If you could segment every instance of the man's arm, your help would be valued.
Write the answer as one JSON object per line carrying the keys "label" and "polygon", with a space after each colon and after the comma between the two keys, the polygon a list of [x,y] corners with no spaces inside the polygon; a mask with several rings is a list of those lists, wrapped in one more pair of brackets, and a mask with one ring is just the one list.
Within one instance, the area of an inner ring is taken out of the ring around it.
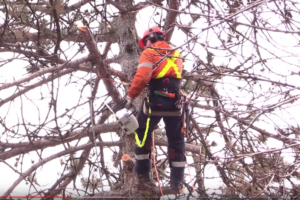
{"label": "man's arm", "polygon": [[129,87],[128,96],[129,97],[133,99],[139,95],[146,85],[150,82],[151,78],[151,76],[150,72],[152,71],[153,67],[153,63],[148,60],[149,55],[147,55],[147,51],[144,51],[141,56],[139,63],[139,64],[137,67],[137,71],[134,77],[130,89]]}

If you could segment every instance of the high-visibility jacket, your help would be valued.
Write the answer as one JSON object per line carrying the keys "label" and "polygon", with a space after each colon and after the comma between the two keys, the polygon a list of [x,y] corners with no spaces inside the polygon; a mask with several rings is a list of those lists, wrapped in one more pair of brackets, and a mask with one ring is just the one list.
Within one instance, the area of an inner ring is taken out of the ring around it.
{"label": "high-visibility jacket", "polygon": [[[182,59],[180,54],[177,50],[173,51],[167,50],[172,48],[164,41],[159,41],[153,44],[155,48],[162,48],[160,49],[154,49],[149,47],[142,52],[137,69],[136,73],[134,77],[130,89],[129,87],[128,96],[134,98],[138,96],[144,88],[150,81],[151,79],[170,78],[174,78],[181,79],[182,69],[183,65],[182,63]],[[159,63],[158,63],[167,53],[169,55]]]}

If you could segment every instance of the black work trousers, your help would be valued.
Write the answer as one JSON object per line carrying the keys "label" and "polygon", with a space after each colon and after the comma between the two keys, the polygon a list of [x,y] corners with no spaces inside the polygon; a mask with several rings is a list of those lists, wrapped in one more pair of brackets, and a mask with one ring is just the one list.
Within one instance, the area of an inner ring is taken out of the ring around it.
{"label": "black work trousers", "polygon": [[[181,131],[183,124],[183,116],[150,116],[150,120],[149,127],[145,144],[142,148],[136,146],[135,152],[136,158],[136,163],[134,171],[137,175],[142,174],[149,173],[151,168],[151,156],[152,140],[151,136],[155,126],[159,123],[162,118],[163,118],[165,125],[166,134],[168,139],[168,157],[171,169],[170,177],[171,181],[177,181],[182,182],[184,177],[184,172],[186,160],[185,153],[185,146],[184,135]],[[142,141],[145,133],[147,120],[148,116],[143,113],[141,108],[136,118],[138,119],[139,127],[136,131],[139,137],[140,141]]]}

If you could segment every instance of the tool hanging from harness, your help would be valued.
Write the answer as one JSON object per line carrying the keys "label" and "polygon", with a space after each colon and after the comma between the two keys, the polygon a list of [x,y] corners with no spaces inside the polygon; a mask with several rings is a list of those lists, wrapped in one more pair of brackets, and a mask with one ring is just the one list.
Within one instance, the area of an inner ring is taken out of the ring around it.
{"label": "tool hanging from harness", "polygon": [[189,125],[190,103],[186,96],[180,90],[180,79],[172,78],[163,78],[161,79],[152,79],[150,82],[148,87],[149,91],[147,101],[145,100],[143,104],[143,113],[149,116],[149,109],[151,109],[151,116],[179,116],[183,115],[184,121],[182,129],[182,132],[187,139],[189,136]]}
{"label": "tool hanging from harness", "polygon": [[149,91],[148,96],[149,102],[147,102],[145,98],[143,105],[143,113],[147,115],[149,114],[149,109],[153,110],[152,111],[150,115],[153,116],[181,116],[182,114],[183,103],[184,97],[181,93],[179,89],[180,89],[180,79],[174,78],[161,78],[159,79],[153,79],[149,82],[149,86],[148,87]]}

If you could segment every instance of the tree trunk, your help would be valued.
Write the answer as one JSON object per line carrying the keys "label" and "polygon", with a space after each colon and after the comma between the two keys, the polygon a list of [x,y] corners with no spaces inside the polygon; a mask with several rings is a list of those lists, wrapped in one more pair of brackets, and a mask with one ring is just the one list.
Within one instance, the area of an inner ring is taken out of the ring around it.
{"label": "tree trunk", "polygon": [[[136,71],[141,51],[138,44],[139,40],[135,27],[136,16],[136,12],[133,12],[120,15],[119,20],[119,28],[118,32],[120,40],[119,41],[119,46],[121,57],[121,67],[123,71],[128,77],[131,81]],[[125,193],[125,196],[139,198],[151,198],[156,197],[159,199],[160,194],[158,188],[151,184],[140,183],[134,176],[133,169],[132,165],[126,163],[122,161],[120,161],[124,163],[121,165],[123,168],[121,174],[123,184],[120,189],[122,191]],[[136,146],[135,141],[134,134],[120,136],[123,142],[120,150],[121,155],[128,154],[135,163],[135,156],[134,151]],[[137,97],[133,103],[135,108],[139,108],[141,104],[145,94],[142,94],[138,97]],[[132,6],[132,1],[124,0],[119,2],[122,5],[129,11]]]}

